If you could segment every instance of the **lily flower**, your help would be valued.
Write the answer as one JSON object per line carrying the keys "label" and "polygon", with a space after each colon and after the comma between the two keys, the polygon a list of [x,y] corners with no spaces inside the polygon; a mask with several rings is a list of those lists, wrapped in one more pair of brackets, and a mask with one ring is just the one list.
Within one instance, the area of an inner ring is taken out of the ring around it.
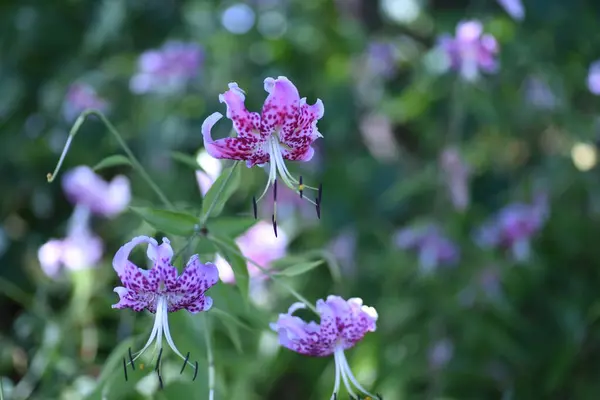
{"label": "lily flower", "polygon": [[483,25],[477,20],[460,22],[457,26],[455,39],[447,35],[441,36],[440,43],[441,47],[446,53],[450,61],[452,69],[459,71],[460,75],[467,81],[476,81],[479,77],[479,70],[491,73],[495,72],[498,68],[498,64],[496,60],[496,53],[500,50],[496,40],[492,35],[483,33]]}
{"label": "lily flower", "polygon": [[314,322],[307,323],[298,317],[292,315],[295,311],[307,307],[302,303],[293,303],[286,314],[280,314],[277,322],[270,324],[271,329],[278,333],[280,344],[284,347],[304,355],[317,357],[334,356],[335,366],[335,377],[334,388],[331,399],[336,399],[340,388],[340,378],[350,396],[357,397],[352,387],[372,398],[376,397],[368,392],[355,378],[345,356],[344,351],[352,347],[362,340],[366,333],[375,331],[378,314],[374,308],[363,305],[361,298],[352,298],[345,300],[338,296],[329,295],[325,301],[321,299],[317,301],[316,308],[320,316],[320,324]]}
{"label": "lily flower", "polygon": [[[159,381],[162,387],[160,367],[162,353],[163,335],[172,351],[184,361],[182,372],[187,364],[194,368],[194,380],[197,374],[198,362],[192,364],[189,360],[190,352],[185,356],[178,350],[171,336],[168,321],[168,314],[183,309],[193,314],[203,311],[207,311],[212,307],[213,299],[203,294],[218,282],[218,270],[212,263],[202,264],[199,260],[197,254],[191,257],[182,273],[178,276],[177,269],[170,263],[173,256],[173,250],[168,239],[163,237],[163,243],[159,245],[155,239],[144,236],[139,236],[134,238],[119,249],[113,258],[113,266],[123,285],[113,289],[119,296],[119,302],[111,306],[117,309],[130,308],[136,312],[140,312],[145,309],[155,315],[154,324],[149,338],[143,348],[133,354],[129,350],[129,362],[123,359],[124,372],[127,380],[127,365],[135,369],[135,361],[144,354],[154,341],[155,347],[152,358],[158,350],[158,355],[155,369],[159,377]],[[130,253],[138,244],[147,243],[147,256],[154,264],[150,270],[139,268],[129,260]]]}
{"label": "lily flower", "polygon": [[549,211],[548,200],[546,194],[538,194],[534,199],[533,204],[519,203],[513,203],[506,206],[495,215],[483,224],[475,233],[475,239],[478,245],[484,248],[498,248],[508,249],[516,261],[525,261],[529,258],[531,251],[531,241],[534,235],[541,230],[548,217]]}
{"label": "lily flower", "polygon": [[395,233],[393,241],[396,246],[401,249],[415,251],[418,255],[421,268],[423,272],[428,273],[443,265],[449,266],[456,264],[460,257],[460,251],[457,245],[448,238],[444,234],[439,226],[435,224],[428,224],[417,226],[411,226],[400,230]]}
{"label": "lily flower", "polygon": [[99,263],[102,258],[104,246],[102,240],[91,231],[89,224],[90,214],[89,209],[77,205],[69,221],[66,237],[61,239],[51,239],[39,248],[38,253],[38,259],[43,271],[49,277],[54,278],[58,276],[62,266],[71,271],[75,271],[94,267]]}
{"label": "lily flower", "polygon": [[87,166],[80,166],[71,170],[65,174],[62,183],[63,189],[67,198],[73,203],[79,206],[86,207],[93,213],[99,215],[107,217],[113,217],[125,210],[131,200],[130,183],[127,177],[121,175],[114,178],[110,183],[105,181],[90,168]]}
{"label": "lily flower", "polygon": [[[202,131],[205,148],[210,155],[218,159],[245,160],[248,168],[269,163],[269,175],[267,184],[258,199],[253,198],[254,213],[256,218],[257,210],[256,205],[266,194],[269,186],[273,185],[273,198],[276,203],[277,196],[276,188],[278,176],[290,188],[302,197],[305,189],[319,191],[314,201],[306,199],[316,206],[319,217],[322,189],[304,185],[301,176],[297,179],[291,175],[284,160],[306,162],[311,160],[315,151],[311,146],[314,141],[322,136],[316,126],[317,122],[324,114],[323,102],[319,99],[312,105],[308,105],[305,98],[300,98],[297,88],[285,77],[281,76],[276,79],[267,77],[264,82],[264,88],[268,94],[263,106],[261,114],[248,111],[245,106],[245,93],[235,82],[229,83],[229,90],[219,96],[219,100],[227,106],[227,116],[233,123],[237,136],[214,140],[211,135],[211,129],[223,116],[218,112],[213,113],[203,122]],[[277,236],[276,215],[277,206],[275,202],[272,222]]]}
{"label": "lily flower", "polygon": [[70,122],[75,120],[79,115],[82,112],[87,109],[96,109],[105,112],[108,110],[109,106],[108,102],[100,97],[92,86],[84,83],[74,83],[69,86],[63,104],[63,113],[65,120]]}

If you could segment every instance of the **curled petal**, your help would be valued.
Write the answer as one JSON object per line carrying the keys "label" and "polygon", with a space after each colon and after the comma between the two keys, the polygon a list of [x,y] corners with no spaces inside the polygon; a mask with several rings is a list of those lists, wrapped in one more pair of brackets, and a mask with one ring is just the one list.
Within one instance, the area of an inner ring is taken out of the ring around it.
{"label": "curled petal", "polygon": [[119,302],[112,305],[112,309],[119,309],[130,308],[136,312],[140,312],[146,308],[148,308],[151,312],[155,313],[155,305],[153,309],[153,299],[152,295],[139,295],[136,291],[129,289],[125,287],[116,287],[113,291],[119,295]]}
{"label": "curled petal", "polygon": [[112,264],[114,269],[125,287],[137,291],[143,291],[152,292],[157,290],[158,286],[158,281],[153,277],[151,280],[147,270],[139,268],[134,264],[129,261],[129,256],[134,247],[142,243],[148,243],[148,255],[152,260],[151,254],[156,254],[158,244],[155,239],[145,236],[139,236],[134,238],[120,248],[114,256]]}
{"label": "curled petal", "polygon": [[[322,102],[319,98],[313,105],[306,104],[306,98],[300,99],[300,109],[294,129],[282,129],[279,134],[280,141],[283,145],[282,148],[283,158],[294,161],[309,161],[314,156],[314,150],[310,147],[314,141],[322,136],[317,128],[317,122],[324,114],[324,107]],[[292,128],[292,125],[287,126]]]}
{"label": "curled petal", "polygon": [[261,130],[264,135],[269,135],[277,128],[281,127],[282,131],[289,132],[296,130],[300,104],[299,92],[292,82],[282,75],[276,79],[270,78],[266,78],[264,82],[264,88],[269,94],[263,105],[261,120]]}
{"label": "curled petal", "polygon": [[235,129],[238,134],[238,137],[245,137],[260,136],[260,122],[261,118],[258,113],[252,113],[247,110],[244,103],[245,97],[243,90],[238,87],[237,83],[233,82],[229,84],[229,90],[219,96],[219,100],[227,105],[227,110],[226,117],[232,120]]}
{"label": "curled petal", "polygon": [[107,196],[105,199],[105,215],[109,216],[113,216],[123,212],[130,202],[131,198],[131,192],[129,179],[122,175],[114,177],[108,187]]}
{"label": "curled petal", "polygon": [[185,307],[187,311],[193,314],[203,311],[207,311],[213,306],[213,301],[211,297],[202,295],[203,296],[198,297],[195,301],[191,302]]}
{"label": "curled petal", "polygon": [[177,280],[177,290],[181,292],[204,292],[216,284],[219,280],[219,272],[217,268],[214,264],[210,263],[202,264],[198,258],[198,255],[194,255],[189,260],[184,271]]}
{"label": "curled petal", "polygon": [[211,130],[215,123],[222,118],[222,114],[216,112],[206,118],[202,126],[202,131],[205,149],[212,157],[220,159],[246,160],[249,167],[269,161],[269,155],[265,150],[263,140],[258,138],[258,136],[249,136],[251,137],[240,136],[233,138],[230,137],[216,140],[213,140],[211,136]]}

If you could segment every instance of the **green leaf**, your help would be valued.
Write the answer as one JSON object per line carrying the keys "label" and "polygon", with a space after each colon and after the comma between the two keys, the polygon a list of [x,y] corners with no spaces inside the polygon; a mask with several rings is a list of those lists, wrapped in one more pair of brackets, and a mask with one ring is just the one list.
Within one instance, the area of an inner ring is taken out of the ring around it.
{"label": "green leaf", "polygon": [[239,248],[233,240],[229,238],[217,235],[211,235],[217,240],[213,240],[213,243],[217,248],[221,254],[231,266],[235,276],[236,284],[241,293],[243,298],[247,301],[249,292],[249,276],[246,259],[242,256]]}
{"label": "green leaf", "polygon": [[258,221],[251,217],[219,217],[221,218],[209,220],[206,225],[209,232],[214,233],[220,236],[229,237],[237,237],[245,232]]}
{"label": "green leaf", "polygon": [[189,167],[194,170],[203,170],[197,162],[195,158],[187,154],[175,151],[174,151],[172,152],[171,153],[171,157],[176,161],[184,165]]}
{"label": "green leaf", "polygon": [[194,233],[198,223],[198,219],[193,215],[181,212],[158,209],[154,209],[145,207],[130,207],[131,210],[138,215],[153,227],[158,230],[170,234],[182,236],[189,236]]}
{"label": "green leaf", "polygon": [[237,326],[228,320],[225,319],[220,321],[224,326],[236,350],[240,354],[244,353],[243,352],[242,344],[239,330]]}
{"label": "green leaf", "polygon": [[234,165],[224,170],[219,177],[211,187],[205,197],[202,206],[202,213],[204,220],[208,220],[209,218],[218,216],[222,211],[227,200],[232,196],[239,186],[241,179],[241,175],[240,168],[237,168],[238,163],[235,163]]}
{"label": "green leaf", "polygon": [[324,263],[324,260],[317,260],[319,261],[300,263],[292,266],[283,270],[277,271],[277,275],[291,277],[300,275],[308,272],[315,268]]}
{"label": "green leaf", "polygon": [[131,161],[125,156],[120,154],[116,154],[107,157],[102,160],[93,167],[94,172],[95,171],[116,166],[121,166],[125,165],[127,166],[131,166]]}
{"label": "green leaf", "polygon": [[219,308],[217,308],[213,306],[210,311],[210,312],[215,314],[218,315],[220,321],[228,320],[230,322],[240,327],[250,331],[251,331],[255,330],[250,326],[242,321],[237,317]]}

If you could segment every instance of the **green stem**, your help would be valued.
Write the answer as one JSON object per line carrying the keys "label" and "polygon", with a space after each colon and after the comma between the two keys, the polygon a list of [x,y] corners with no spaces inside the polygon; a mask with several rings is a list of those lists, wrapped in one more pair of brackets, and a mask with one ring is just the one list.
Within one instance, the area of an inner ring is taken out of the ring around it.
{"label": "green stem", "polygon": [[209,400],[214,400],[215,376],[215,372],[214,359],[212,350],[211,339],[211,332],[209,323],[207,315],[204,315],[205,323],[205,327],[204,331],[205,335],[205,340],[207,351],[208,373],[208,382],[209,396]]}
{"label": "green stem", "polygon": [[174,208],[172,204],[148,174],[116,129],[99,110],[91,109],[87,109],[82,112],[75,122],[69,133],[69,136],[55,169],[54,172],[47,175],[48,182],[53,182],[59,172],[67,153],[74,138],[78,132],[86,118],[90,115],[96,115],[113,135],[128,157],[133,167],[147,183],[165,205],[167,208],[172,209]]}
{"label": "green stem", "polygon": [[220,239],[213,236],[214,235],[209,235],[208,238],[213,241],[226,248],[230,251],[242,257],[249,262],[254,265],[270,279],[274,282],[287,290],[295,297],[301,302],[303,303],[311,310],[318,315],[316,308],[305,298],[285,282],[274,276],[272,272],[266,268],[262,266],[253,260],[245,256],[242,252],[231,246],[226,242]]}
{"label": "green stem", "polygon": [[204,226],[216,204],[223,191],[238,165],[240,162],[236,161],[231,168],[228,174],[222,183],[213,199],[213,200],[208,209],[205,215],[200,218],[200,226]]}
{"label": "green stem", "polygon": [[4,400],[3,387],[3,378],[4,377],[0,376],[0,400]]}

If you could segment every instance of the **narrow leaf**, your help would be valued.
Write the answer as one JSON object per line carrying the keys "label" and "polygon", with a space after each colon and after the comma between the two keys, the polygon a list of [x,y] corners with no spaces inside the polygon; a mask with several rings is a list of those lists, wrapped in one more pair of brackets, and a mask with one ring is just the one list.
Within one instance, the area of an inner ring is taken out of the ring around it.
{"label": "narrow leaf", "polygon": [[125,156],[120,154],[116,154],[107,157],[102,160],[93,167],[93,170],[96,171],[116,166],[131,166],[131,161]]}
{"label": "narrow leaf", "polygon": [[227,237],[237,237],[245,232],[257,222],[254,218],[242,217],[221,217],[217,219],[209,220],[206,225],[209,232],[214,233],[217,235]]}
{"label": "narrow leaf", "polygon": [[194,232],[199,220],[193,215],[185,213],[159,209],[155,209],[144,207],[130,207],[131,210],[137,214],[154,228],[165,233],[182,236],[189,236]]}
{"label": "narrow leaf", "polygon": [[184,165],[189,167],[194,170],[200,170],[202,169],[198,163],[197,162],[195,158],[187,154],[175,151],[171,152],[171,157],[176,161]]}
{"label": "narrow leaf", "polygon": [[[211,187],[205,197],[202,206],[202,214],[206,220],[211,217],[216,217],[221,213],[227,200],[232,196],[239,186],[241,179],[241,175],[240,168],[237,168],[237,163],[232,166],[224,170],[219,177]],[[210,210],[210,216],[208,214]]]}
{"label": "narrow leaf", "polygon": [[242,321],[237,317],[219,308],[217,308],[213,306],[210,311],[210,312],[215,314],[216,316],[217,314],[221,321],[222,320],[227,320],[238,326],[247,330],[251,331],[255,330],[250,326]]}
{"label": "narrow leaf", "polygon": [[[249,277],[246,259],[240,255],[241,251],[235,242],[229,238],[217,235],[212,235],[218,240],[214,240],[213,243],[217,248],[219,252],[231,266],[235,276],[236,284],[243,298],[247,301],[249,292]],[[224,246],[222,243],[226,244],[228,246]]]}
{"label": "narrow leaf", "polygon": [[242,344],[239,330],[237,326],[230,321],[225,319],[220,321],[224,326],[227,331],[228,335],[237,351],[241,355],[243,352]]}
{"label": "narrow leaf", "polygon": [[323,264],[324,260],[318,260],[318,261],[302,263],[298,264],[277,272],[277,275],[291,277],[300,275],[308,272],[320,265]]}

